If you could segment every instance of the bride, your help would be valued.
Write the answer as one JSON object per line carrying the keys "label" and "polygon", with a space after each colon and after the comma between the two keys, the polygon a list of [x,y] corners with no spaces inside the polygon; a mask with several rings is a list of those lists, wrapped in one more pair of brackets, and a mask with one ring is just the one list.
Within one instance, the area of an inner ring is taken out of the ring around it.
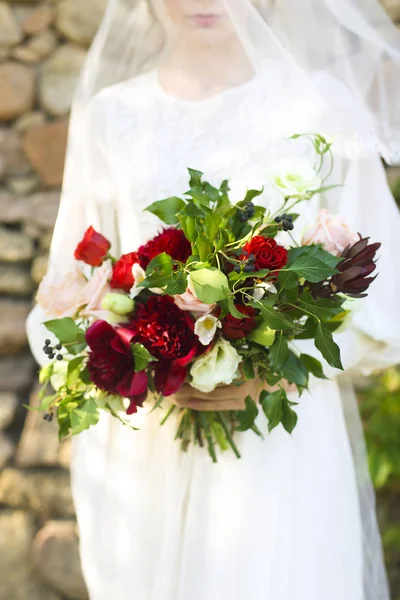
{"label": "bride", "polygon": [[[292,437],[279,428],[262,440],[249,434],[238,434],[243,460],[224,454],[216,466],[195,446],[183,454],[173,435],[176,426],[172,418],[160,429],[160,411],[138,417],[141,430],[133,432],[105,414],[97,426],[73,440],[72,484],[81,538],[81,558],[91,600],[388,600],[389,595],[357,407],[351,383],[352,374],[370,372],[400,362],[400,334],[396,308],[400,296],[398,238],[400,219],[387,185],[379,154],[393,160],[399,157],[399,110],[394,106],[400,45],[395,28],[375,1],[341,0],[124,0],[109,0],[105,17],[89,56],[74,103],[62,200],[52,246],[50,268],[67,272],[73,262],[73,249],[90,223],[114,242],[115,252],[130,252],[161,229],[159,220],[141,209],[156,200],[184,193],[188,186],[187,167],[201,170],[214,185],[228,177],[234,198],[240,198],[248,187],[266,186],[262,201],[271,209],[278,200],[266,174],[278,161],[312,161],[309,147],[303,139],[288,140],[293,133],[320,132],[334,139],[335,167],[330,183],[343,185],[304,204],[297,231],[316,218],[321,206],[344,216],[351,226],[383,244],[378,278],[346,331],[337,335],[346,367],[345,375],[329,370],[330,380],[313,380],[299,401],[299,424]],[[36,307],[27,322],[31,345],[39,362],[43,362],[43,315]],[[242,405],[241,389],[225,387],[210,399],[223,409]],[[184,391],[173,400],[181,405],[192,401],[204,409],[197,391]]]}

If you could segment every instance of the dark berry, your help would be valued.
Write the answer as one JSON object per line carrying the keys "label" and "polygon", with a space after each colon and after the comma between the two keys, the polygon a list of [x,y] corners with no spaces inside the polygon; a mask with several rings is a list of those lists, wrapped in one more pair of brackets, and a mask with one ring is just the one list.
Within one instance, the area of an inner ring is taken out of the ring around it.
{"label": "dark berry", "polygon": [[290,222],[293,222],[293,216],[291,215],[286,215],[286,220]]}
{"label": "dark berry", "polygon": [[48,346],[51,344],[51,341],[48,339],[45,340],[45,345]]}
{"label": "dark berry", "polygon": [[279,224],[280,222],[281,224],[282,218],[283,217],[278,216],[275,218],[275,222]]}
{"label": "dark berry", "polygon": [[50,359],[54,359],[55,357],[55,356],[54,352],[52,352],[48,354],[48,356]]}
{"label": "dark berry", "polygon": [[56,358],[57,358],[58,362],[59,361],[63,360],[63,356],[60,354],[58,354]]}
{"label": "dark berry", "polygon": [[234,272],[239,273],[241,272],[241,270],[239,265],[236,265],[233,269]]}
{"label": "dark berry", "polygon": [[62,344],[59,344],[55,346],[56,350],[61,350],[62,348]]}
{"label": "dark berry", "polygon": [[288,230],[290,231],[294,230],[294,225],[293,223],[289,223],[288,226]]}
{"label": "dark berry", "polygon": [[246,264],[244,268],[244,272],[249,273],[253,271],[254,266],[251,264]]}

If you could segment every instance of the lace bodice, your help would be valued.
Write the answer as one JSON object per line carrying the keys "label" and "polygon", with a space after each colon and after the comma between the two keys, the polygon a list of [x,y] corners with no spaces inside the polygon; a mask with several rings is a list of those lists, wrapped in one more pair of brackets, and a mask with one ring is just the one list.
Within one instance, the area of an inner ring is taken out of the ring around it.
{"label": "lace bodice", "polygon": [[[282,102],[278,111],[276,100],[282,82],[272,71],[211,98],[197,102],[181,100],[170,95],[161,87],[155,72],[105,89],[93,99],[91,109],[91,122],[96,124],[95,140],[97,144],[96,152],[102,152],[101,160],[96,159],[97,171],[96,177],[99,201],[109,201],[112,197],[116,203],[119,235],[123,252],[130,251],[153,235],[161,225],[157,218],[142,210],[147,204],[169,196],[183,194],[188,187],[188,167],[203,171],[207,179],[216,186],[224,179],[230,179],[232,198],[239,200],[245,193],[247,188],[265,188],[262,201],[272,209],[282,200],[267,182],[266,173],[271,163],[281,158],[304,154],[309,148],[300,140],[292,141],[284,137],[299,131],[299,122],[303,122],[303,131],[307,129],[307,111],[298,104],[296,114],[292,114],[294,103],[286,100],[282,89]],[[274,111],[269,111],[267,106],[273,102]],[[316,210],[315,201],[307,210]]]}

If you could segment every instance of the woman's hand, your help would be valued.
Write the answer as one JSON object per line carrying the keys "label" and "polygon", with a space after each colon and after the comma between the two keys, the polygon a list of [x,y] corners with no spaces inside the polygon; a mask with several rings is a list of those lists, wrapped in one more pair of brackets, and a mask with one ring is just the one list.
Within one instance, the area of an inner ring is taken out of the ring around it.
{"label": "woman's hand", "polygon": [[[258,379],[252,379],[239,386],[229,385],[222,385],[217,387],[213,392],[207,393],[200,392],[188,384],[184,384],[180,390],[170,398],[175,405],[181,408],[188,408],[199,411],[239,411],[245,409],[245,401],[247,396],[251,396],[253,400],[258,401],[259,395],[263,389],[273,392],[279,389],[279,386],[270,386]],[[286,382],[282,382],[282,386],[287,392],[296,391],[296,386],[291,385]]]}

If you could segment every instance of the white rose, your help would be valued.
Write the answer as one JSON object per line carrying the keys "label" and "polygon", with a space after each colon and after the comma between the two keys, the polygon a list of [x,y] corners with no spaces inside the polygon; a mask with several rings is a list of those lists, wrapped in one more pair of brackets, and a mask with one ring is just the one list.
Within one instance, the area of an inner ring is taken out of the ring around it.
{"label": "white rose", "polygon": [[305,160],[298,159],[294,160],[282,160],[273,165],[267,174],[267,176],[272,185],[286,198],[290,197],[302,199],[310,197],[314,191],[319,189],[322,184],[322,180],[313,167]]}
{"label": "white rose", "polygon": [[195,360],[191,368],[190,373],[192,380],[190,385],[201,392],[210,393],[220,384],[230,385],[238,375],[238,368],[242,359],[234,347],[226,340],[221,338],[211,351]]}
{"label": "white rose", "polygon": [[217,329],[222,327],[221,322],[215,317],[211,315],[205,315],[196,320],[194,332],[198,336],[201,343],[206,346],[210,344],[214,338],[216,333]]}

